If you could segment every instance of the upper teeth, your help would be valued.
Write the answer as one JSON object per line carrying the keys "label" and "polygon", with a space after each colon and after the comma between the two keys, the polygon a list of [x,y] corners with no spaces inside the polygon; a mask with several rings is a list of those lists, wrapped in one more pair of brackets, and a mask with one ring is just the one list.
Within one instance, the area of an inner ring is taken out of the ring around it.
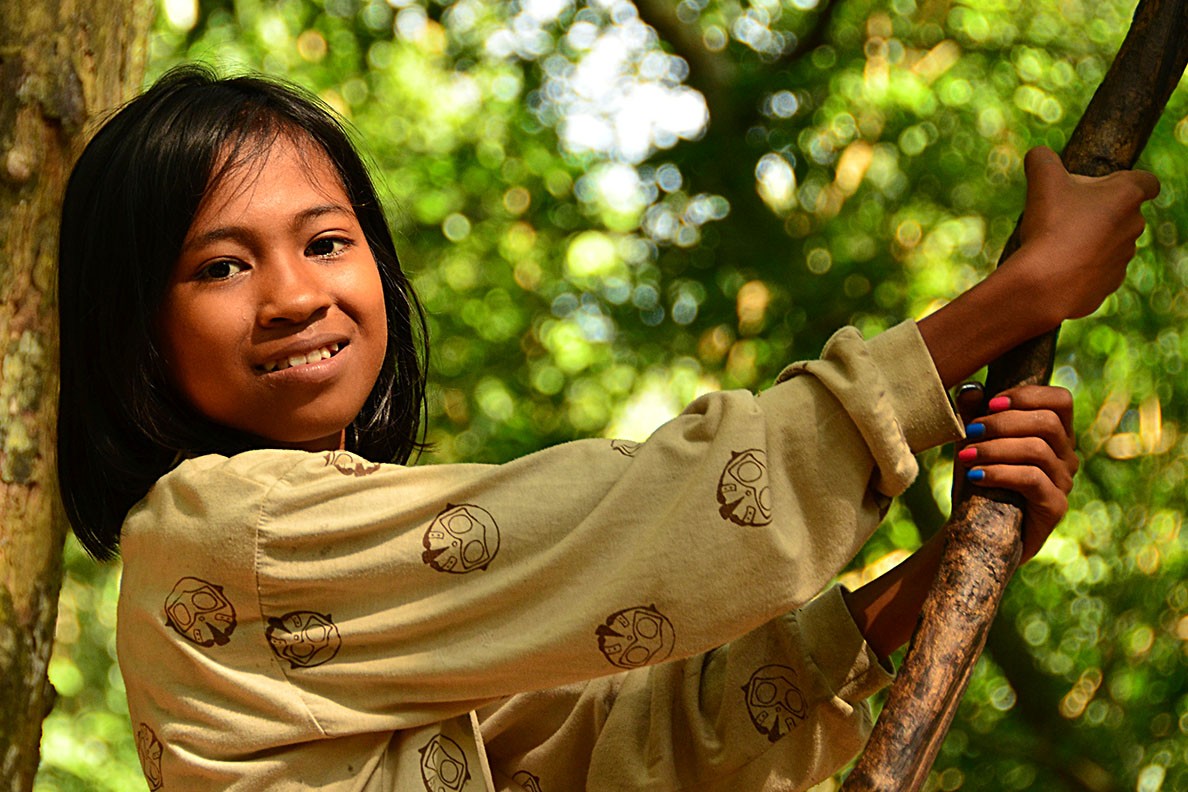
{"label": "upper teeth", "polygon": [[282,370],[292,367],[315,362],[329,358],[340,349],[339,344],[335,343],[328,346],[313,350],[305,354],[294,355],[264,364],[263,369],[267,372]]}

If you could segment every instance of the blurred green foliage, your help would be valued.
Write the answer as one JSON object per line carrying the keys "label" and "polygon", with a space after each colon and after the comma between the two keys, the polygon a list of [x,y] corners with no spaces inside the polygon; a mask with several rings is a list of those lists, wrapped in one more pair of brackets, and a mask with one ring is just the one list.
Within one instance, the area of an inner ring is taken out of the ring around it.
{"label": "blurred green foliage", "polygon": [[[399,248],[431,319],[430,462],[503,461],[559,441],[594,434],[641,439],[693,397],[711,388],[762,388],[788,360],[814,356],[833,329],[852,322],[868,333],[928,312],[990,271],[1023,203],[1022,154],[1038,143],[1060,148],[1112,58],[1135,4],[1111,0],[531,0],[495,4],[476,0],[163,0],[152,43],[150,79],[183,59],[283,75],[313,90],[350,119],[390,199]],[[1094,317],[1065,325],[1054,380],[1075,392],[1082,467],[1068,520],[1015,582],[929,785],[937,790],[1188,790],[1188,557],[1184,543],[1188,335],[1188,91],[1179,90],[1141,161],[1164,181],[1126,284]],[[143,789],[111,640],[119,569],[94,565],[71,544],[51,676],[61,698],[45,726],[39,790]],[[948,503],[949,462],[933,451],[924,472],[847,574],[853,582],[893,561],[937,528]]]}

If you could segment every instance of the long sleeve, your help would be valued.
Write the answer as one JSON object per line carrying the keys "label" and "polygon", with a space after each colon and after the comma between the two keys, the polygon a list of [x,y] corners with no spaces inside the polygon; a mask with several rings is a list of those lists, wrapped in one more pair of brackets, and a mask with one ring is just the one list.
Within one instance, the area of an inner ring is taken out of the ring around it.
{"label": "long sleeve", "polygon": [[233,762],[280,745],[424,727],[519,693],[551,688],[699,655],[785,615],[811,599],[869,537],[887,504],[915,475],[914,451],[955,438],[960,430],[914,326],[908,322],[866,343],[852,329],[835,335],[820,360],[791,366],[775,386],[757,397],[745,392],[711,393],[639,445],[591,439],[555,447],[500,466],[460,465],[409,468],[371,463],[350,454],[267,450],[191,460],[163,479],[128,518],[122,539],[125,568],[120,617],[120,653],[133,710],[167,729],[169,749],[214,763]]}
{"label": "long sleeve", "polygon": [[587,789],[591,792],[647,792],[763,790],[804,790],[833,774],[861,748],[873,723],[865,699],[890,681],[890,674],[881,666],[852,621],[839,591],[835,587],[799,610],[773,620],[733,642],[705,654],[551,690],[517,695],[479,711],[483,735],[498,789],[517,790]]}

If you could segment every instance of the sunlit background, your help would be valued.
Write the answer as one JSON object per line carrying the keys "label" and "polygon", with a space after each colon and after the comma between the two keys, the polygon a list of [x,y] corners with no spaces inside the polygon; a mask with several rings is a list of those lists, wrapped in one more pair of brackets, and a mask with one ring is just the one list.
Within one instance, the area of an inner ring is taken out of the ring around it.
{"label": "sunlit background", "polygon": [[[428,462],[500,461],[573,437],[599,435],[640,440],[699,393],[718,388],[763,388],[789,360],[814,356],[834,329],[852,323],[868,334],[931,311],[990,271],[1023,203],[1022,155],[1035,144],[1060,148],[1122,39],[1134,3],[1109,0],[763,0],[436,2],[413,0],[164,0],[157,13],[149,80],[184,59],[283,75],[313,90],[350,120],[390,201],[400,254],[430,315],[432,351]],[[1038,557],[1018,574],[928,787],[937,790],[1188,790],[1188,587],[1183,522],[1188,388],[1182,327],[1188,312],[1188,92],[1179,90],[1141,162],[1164,181],[1126,285],[1095,316],[1064,327],[1055,380],[1075,392],[1082,469],[1068,519]],[[60,698],[46,725],[38,790],[144,790],[113,652],[118,567],[92,564],[71,541],[51,676]],[[896,562],[938,527],[949,506],[949,461],[933,451],[921,476],[845,576],[854,584]]]}

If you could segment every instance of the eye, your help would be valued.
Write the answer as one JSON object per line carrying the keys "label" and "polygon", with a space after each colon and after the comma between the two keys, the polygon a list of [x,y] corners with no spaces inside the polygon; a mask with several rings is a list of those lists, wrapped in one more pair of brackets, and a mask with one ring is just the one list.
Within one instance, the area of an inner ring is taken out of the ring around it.
{"label": "eye", "polygon": [[204,266],[197,274],[197,278],[201,280],[225,280],[245,270],[247,266],[243,263],[238,261],[227,259],[221,259],[212,262]]}
{"label": "eye", "polygon": [[333,258],[339,255],[352,245],[352,241],[339,237],[328,236],[315,239],[310,243],[305,252],[307,256],[322,258]]}

